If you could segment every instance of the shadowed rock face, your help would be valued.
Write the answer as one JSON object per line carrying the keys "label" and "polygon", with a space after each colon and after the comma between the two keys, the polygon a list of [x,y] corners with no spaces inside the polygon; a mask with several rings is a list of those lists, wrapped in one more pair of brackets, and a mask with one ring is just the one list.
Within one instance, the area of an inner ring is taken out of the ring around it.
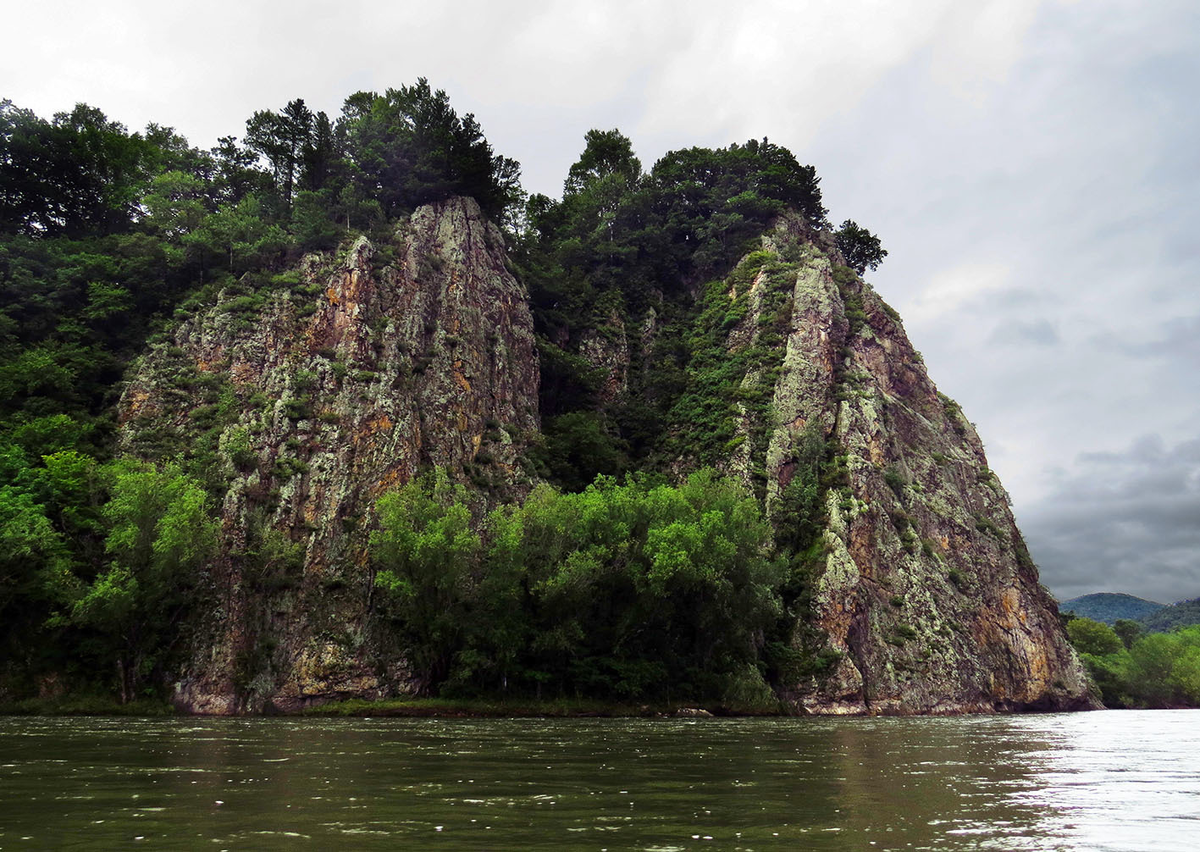
{"label": "shadowed rock face", "polygon": [[[1058,621],[1056,603],[1042,586],[1010,511],[1008,497],[987,465],[980,439],[955,403],[938,394],[896,315],[853,271],[846,268],[826,235],[812,233],[799,220],[784,218],[762,244],[770,257],[752,282],[746,318],[729,335],[731,353],[753,344],[763,319],[763,305],[791,310],[785,345],[780,347],[765,439],[746,423],[743,442],[728,467],[748,477],[756,453],[761,460],[768,512],[775,512],[793,473],[801,438],[811,423],[833,444],[842,475],[825,493],[827,521],[821,537],[824,552],[814,573],[810,616],[829,667],[790,686],[786,693],[798,710],[815,713],[936,713],[1096,707],[1081,666]],[[768,372],[747,375],[751,385]]]}
{"label": "shadowed rock face", "polygon": [[[218,713],[296,708],[333,698],[394,696],[417,689],[400,650],[369,630],[373,580],[365,546],[376,498],[427,465],[439,465],[493,499],[519,499],[533,483],[517,463],[538,429],[538,362],[526,292],[506,269],[502,238],[471,200],[455,199],[418,209],[385,245],[359,239],[345,252],[305,257],[297,275],[227,290],[146,355],[120,402],[124,451],[153,459],[188,447],[210,457],[215,490],[223,489],[223,554],[206,597],[212,610],[190,633],[191,661],[179,675],[175,700],[183,710]],[[757,492],[775,519],[783,518],[806,438],[828,441],[827,460],[838,472],[823,489],[824,508],[805,606],[793,647],[822,663],[784,684],[786,699],[801,713],[938,713],[1097,707],[1014,523],[1004,491],[988,469],[979,438],[954,403],[938,394],[894,312],[842,262],[828,235],[812,231],[798,218],[785,216],[725,286],[732,309],[722,353],[746,368],[738,407],[736,438],[720,450],[721,466]],[[615,312],[602,329],[581,332],[578,350],[607,376],[599,396],[609,404],[629,393],[630,376],[650,369],[658,332],[655,309],[631,323]],[[685,455],[670,466],[679,474],[698,463]]]}
{"label": "shadowed rock face", "polygon": [[230,482],[222,508],[224,546],[211,619],[195,635],[194,663],[178,683],[176,700],[183,709],[207,712],[299,707],[311,700],[342,696],[375,697],[409,690],[407,671],[395,650],[377,646],[365,630],[372,582],[365,546],[375,500],[386,490],[409,480],[421,465],[440,465],[498,496],[520,497],[531,484],[516,462],[537,428],[538,364],[526,292],[506,269],[502,236],[470,199],[455,199],[418,209],[390,243],[376,247],[361,237],[343,254],[306,256],[297,282],[254,290],[251,296],[222,293],[215,305],[180,325],[171,344],[158,347],[145,357],[119,405],[126,451],[152,457],[168,435],[190,443],[211,419],[212,463]]}

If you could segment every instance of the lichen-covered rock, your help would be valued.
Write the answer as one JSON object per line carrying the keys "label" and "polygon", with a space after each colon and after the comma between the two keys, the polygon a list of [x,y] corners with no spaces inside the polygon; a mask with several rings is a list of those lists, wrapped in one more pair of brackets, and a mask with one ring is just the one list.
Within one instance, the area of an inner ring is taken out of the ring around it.
{"label": "lichen-covered rock", "polygon": [[584,330],[578,343],[579,354],[600,374],[601,380],[597,395],[599,402],[612,403],[628,391],[628,371],[630,364],[630,354],[624,321],[619,312],[613,311],[607,322],[596,329]]}
{"label": "lichen-covered rock", "polygon": [[894,312],[841,259],[825,234],[814,233],[797,218],[784,217],[763,242],[745,318],[728,334],[730,353],[752,352],[765,330],[787,318],[787,328],[769,366],[759,359],[747,367],[746,385],[773,379],[769,403],[755,418],[744,412],[738,427],[744,439],[730,455],[729,466],[753,487],[755,470],[766,480],[762,489],[769,513],[785,511],[786,492],[803,454],[801,443],[814,432],[830,446],[824,472],[824,529],[817,544],[807,622],[798,624],[795,644],[822,662],[785,690],[797,710],[813,713],[937,713],[1094,707],[1084,672],[1059,623],[1053,600],[1040,584],[999,482],[988,468],[980,440],[957,406],[937,392]]}
{"label": "lichen-covered rock", "polygon": [[229,288],[176,329],[173,340],[148,352],[125,392],[119,408],[124,451],[148,457],[168,455],[186,445],[194,455],[209,454],[213,490],[226,490],[222,510],[224,555],[217,573],[211,617],[193,631],[194,659],[176,687],[176,701],[187,710],[221,713],[278,706],[287,709],[334,697],[378,697],[411,691],[414,687],[394,649],[381,648],[365,630],[373,584],[365,547],[375,501],[385,491],[409,480],[421,466],[439,465],[493,499],[518,497],[532,484],[518,464],[528,441],[538,431],[538,363],[527,296],[522,285],[507,271],[503,238],[471,199],[453,199],[418,209],[387,244],[376,246],[362,236],[344,252],[306,257],[298,273]]}

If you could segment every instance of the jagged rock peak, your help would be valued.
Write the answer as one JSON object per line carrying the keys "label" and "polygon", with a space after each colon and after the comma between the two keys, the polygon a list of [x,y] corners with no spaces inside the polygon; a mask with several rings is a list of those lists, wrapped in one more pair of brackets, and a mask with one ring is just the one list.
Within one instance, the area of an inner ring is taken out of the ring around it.
{"label": "jagged rock peak", "polygon": [[[1020,709],[1072,709],[1096,706],[1082,668],[1059,623],[1055,603],[1041,585],[997,477],[989,470],[981,441],[957,405],[937,392],[897,315],[842,259],[830,242],[795,218],[784,216],[724,286],[731,311],[744,310],[744,318],[728,331],[728,356],[745,361],[736,446],[727,455],[726,468],[760,489],[770,512],[786,526],[804,492],[797,477],[820,478],[824,521],[810,551],[810,596],[792,642],[818,662],[796,676],[787,694],[799,710],[815,713],[931,713]],[[813,439],[825,448],[819,471],[811,465]]]}

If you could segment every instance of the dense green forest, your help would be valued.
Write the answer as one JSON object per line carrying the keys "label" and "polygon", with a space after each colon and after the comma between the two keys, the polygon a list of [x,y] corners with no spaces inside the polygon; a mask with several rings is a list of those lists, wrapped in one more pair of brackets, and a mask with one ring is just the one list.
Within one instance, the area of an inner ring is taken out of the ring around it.
{"label": "dense green forest", "polygon": [[1107,707],[1200,707],[1200,626],[1187,626],[1171,632],[1148,633],[1137,621],[1119,619],[1113,627],[1084,617],[1069,619],[1067,626],[1068,635],[1083,659],[1094,682],[1101,692]]}
{"label": "dense green forest", "polygon": [[386,595],[381,609],[415,651],[412,661],[425,678],[456,694],[506,691],[540,696],[545,686],[557,694],[628,699],[717,697],[755,707],[770,701],[757,670],[760,636],[782,616],[779,593],[788,566],[770,553],[771,532],[756,502],[731,482],[702,470],[677,487],[636,478],[621,483],[603,477],[582,493],[563,493],[548,485],[539,485],[522,505],[504,505],[492,511],[481,526],[472,524],[468,492],[438,471],[425,482],[413,482],[380,501],[380,529],[371,536],[379,587]]}
{"label": "dense green forest", "polygon": [[[0,102],[0,660],[0,678],[14,694],[30,693],[50,674],[130,699],[160,690],[188,620],[210,604],[222,481],[200,451],[152,463],[118,457],[113,411],[127,368],[141,352],[222,287],[254,288],[293,266],[306,252],[333,249],[361,232],[385,240],[394,224],[422,203],[468,195],[505,231],[512,265],[529,289],[539,345],[544,440],[531,460],[543,482],[525,502],[482,514],[463,491],[436,472],[383,500],[371,548],[379,615],[409,646],[414,663],[434,686],[466,692],[505,688],[630,697],[736,694],[747,668],[768,673],[829,662],[798,658],[772,637],[804,604],[802,577],[819,516],[819,493],[838,474],[823,444],[815,439],[787,506],[788,537],[777,537],[751,496],[705,472],[676,486],[650,476],[671,449],[658,440],[667,422],[694,424],[674,440],[693,443],[702,463],[731,433],[682,382],[713,342],[695,329],[718,328],[724,316],[704,320],[705,300],[669,297],[727,272],[776,215],[789,209],[828,229],[815,171],[767,140],[670,152],[646,172],[619,131],[591,131],[558,199],[523,193],[517,163],[492,151],[473,115],[461,116],[423,79],[410,87],[350,95],[336,119],[296,101],[251,115],[242,135],[201,151],[167,126],[133,132],[86,104],[46,120],[8,101]],[[597,373],[569,346],[573,331],[632,316],[653,300],[664,312],[665,344],[619,405],[599,399]],[[886,253],[871,233],[848,220],[834,234],[848,262],[860,271],[878,266]],[[288,559],[289,542],[269,537],[257,545],[261,560]],[[735,390],[714,363],[708,391],[728,395]],[[458,573],[435,571],[449,559]]]}

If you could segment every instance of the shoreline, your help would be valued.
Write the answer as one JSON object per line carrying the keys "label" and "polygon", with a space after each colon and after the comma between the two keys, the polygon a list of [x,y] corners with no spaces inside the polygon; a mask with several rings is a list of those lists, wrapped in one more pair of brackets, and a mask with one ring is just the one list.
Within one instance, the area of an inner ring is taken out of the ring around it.
{"label": "shoreline", "polygon": [[638,718],[774,717],[785,718],[797,716],[781,708],[731,706],[717,703],[637,704],[582,700],[539,701],[535,700],[442,699],[435,698],[367,700],[361,699],[335,700],[318,705],[288,710],[269,708],[265,711],[228,714],[207,714],[183,712],[166,702],[145,700],[122,704],[112,699],[96,697],[78,697],[58,699],[32,699],[0,703],[0,717],[18,717],[109,716],[139,718],[369,718]]}
{"label": "shoreline", "polygon": [[[104,696],[77,696],[52,699],[30,699],[0,703],[0,717],[54,717],[75,716],[144,718],[243,719],[409,718],[482,719],[528,718],[565,719],[580,718],[871,718],[887,716],[926,717],[1038,714],[1060,712],[1083,712],[1085,708],[1055,709],[962,707],[923,713],[899,713],[880,708],[863,712],[796,712],[781,704],[773,707],[730,704],[719,702],[685,702],[666,704],[638,704],[586,699],[468,699],[412,698],[370,700],[354,698],[329,701],[318,705],[288,709],[270,707],[261,711],[220,714],[186,712],[165,701],[146,699],[125,704]],[[1185,709],[1181,708],[1086,708],[1091,709]]]}

